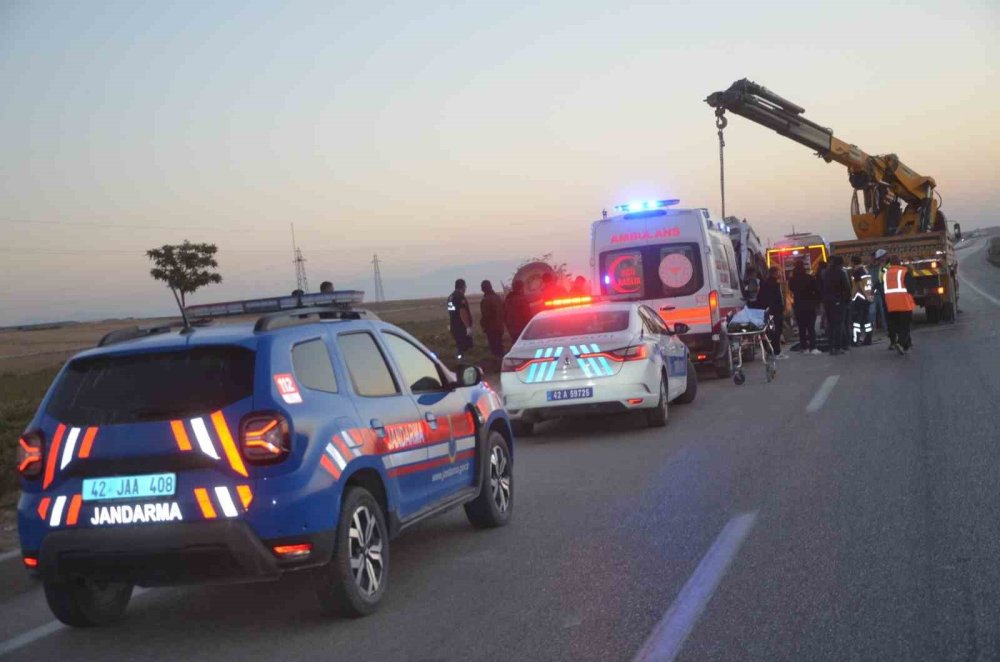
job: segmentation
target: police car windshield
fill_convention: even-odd
[[[578,312],[534,318],[521,337],[526,340],[535,340],[564,337],[621,332],[627,329],[629,324],[629,310],[582,310]]]
[[[47,408],[47,414],[67,424],[93,426],[173,419],[218,410],[253,394],[254,352],[240,347],[219,346],[198,348],[184,351],[118,356],[101,356],[73,361],[57,384]]]

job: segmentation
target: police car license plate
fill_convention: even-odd
[[[547,391],[547,401],[560,401],[564,400],[590,398],[594,396],[592,387],[584,387],[580,388],[555,390]]]
[[[147,498],[173,496],[176,489],[176,477],[174,473],[153,474],[85,479],[83,483],[82,496],[84,501]]]

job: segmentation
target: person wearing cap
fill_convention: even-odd
[[[480,324],[487,338],[491,352],[498,361],[502,359],[504,354],[503,342],[504,324],[504,301],[495,291],[489,280],[484,280],[480,283],[483,295],[480,306],[481,313]]]
[[[888,252],[884,249],[877,249],[872,256],[873,259],[871,268],[872,282],[874,294],[874,299],[872,303],[873,310],[870,311],[870,318],[875,320],[875,328],[881,329],[887,328],[887,318],[885,305],[884,288],[884,278],[886,269],[885,260]]]
[[[902,266],[898,256],[889,256],[889,266],[886,272],[885,281],[885,298],[888,315],[888,331],[891,350],[895,350],[898,354],[903,355],[908,353],[912,345],[910,330],[912,322],[912,315],[915,305],[912,294],[914,290],[913,276],[908,267]]]

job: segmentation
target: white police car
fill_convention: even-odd
[[[535,422],[558,417],[642,410],[650,426],[658,427],[667,424],[669,402],[689,403],[694,400],[697,389],[697,377],[686,346],[677,336],[687,331],[686,324],[678,323],[671,328],[649,307],[638,302],[596,302],[590,297],[576,297],[545,302],[546,309],[535,316],[503,360],[501,379],[506,408],[515,427],[523,434],[530,433]]]

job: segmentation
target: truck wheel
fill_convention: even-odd
[[[725,360],[715,366],[717,378],[724,379],[731,377],[733,373],[734,365],[732,350],[727,347]]]
[[[693,364],[688,359],[687,366],[687,374],[686,391],[674,400],[680,404],[688,404],[694,401],[697,393],[698,382],[696,372]]]
[[[389,559],[388,531],[382,509],[374,497],[365,488],[354,486],[347,489],[343,497],[333,556],[329,562],[315,571],[316,591],[322,611],[326,614],[355,618],[368,615],[377,610],[388,586]]]
[[[479,495],[472,501],[465,504],[464,508],[468,519],[475,528],[496,528],[508,524],[511,515],[513,503],[513,483],[512,462],[507,441],[499,432],[491,431],[488,440],[489,446],[488,453],[489,463],[483,472]]]
[[[47,602],[52,612],[62,623],[74,627],[87,627],[107,625],[119,620],[123,615],[132,595],[133,585],[124,583],[98,582],[79,577],[64,580],[44,582],[44,590]]]
[[[951,302],[946,302],[941,309],[941,318],[945,321],[950,322],[955,320],[955,314],[954,307]]]
[[[927,322],[931,324],[936,324],[940,322],[942,314],[942,309],[936,306],[929,306],[925,308]]]
[[[644,411],[646,422],[649,427],[664,427],[667,423],[669,415],[669,410],[667,380],[666,376],[662,374],[661,378],[659,392],[659,401],[655,407]]]

